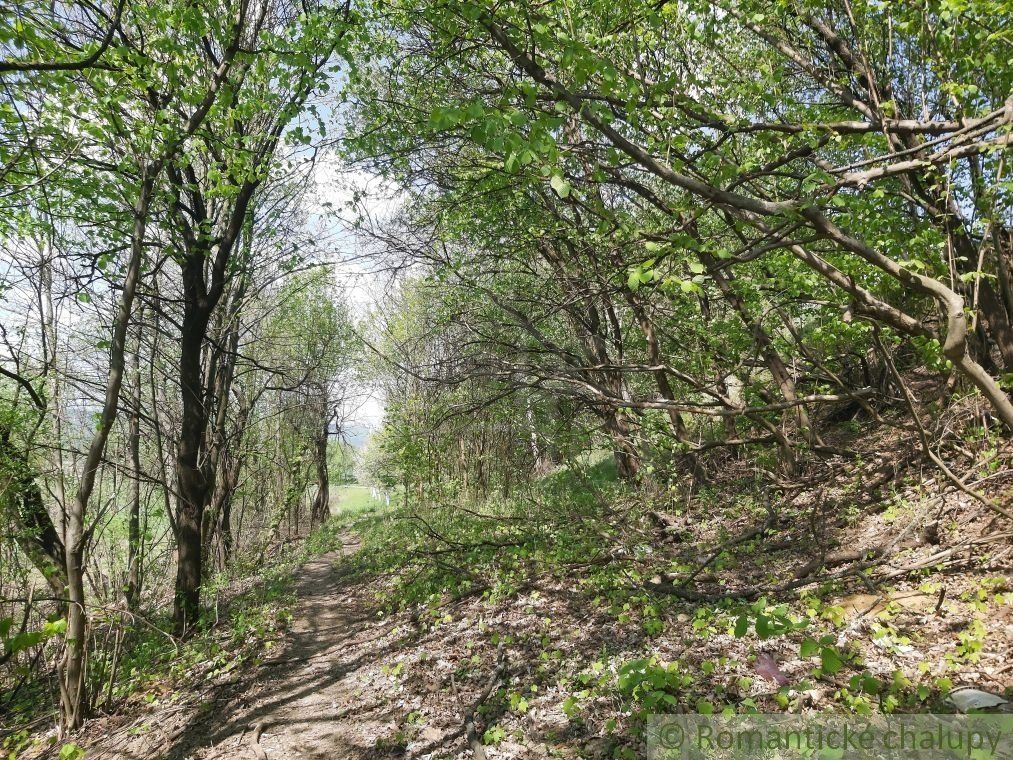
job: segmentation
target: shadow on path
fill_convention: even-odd
[[[299,599],[286,645],[275,659],[269,659],[233,683],[223,685],[210,692],[195,710],[151,714],[147,734],[128,739],[122,747],[94,747],[88,757],[105,759],[162,758],[169,760],[241,758],[258,758],[253,741],[256,726],[261,728],[259,747],[270,760],[286,758],[371,758],[391,755],[376,749],[378,739],[396,731],[398,717],[381,690],[371,689],[364,674],[390,654],[397,642],[389,635],[395,623],[377,620],[375,613],[345,581],[336,566],[341,556],[355,552],[357,544],[347,543],[341,551],[311,559],[301,570],[295,589]]]

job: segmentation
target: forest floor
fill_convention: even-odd
[[[512,653],[508,668],[533,680],[554,660],[587,658],[604,649],[634,651],[645,642],[640,626],[615,626],[592,610],[585,609],[561,587],[532,591],[492,612],[474,597],[444,606],[443,625],[429,626],[415,614],[380,615],[370,584],[350,572],[359,542],[348,537],[341,550],[311,558],[297,573],[292,623],[272,656],[230,678],[206,684],[131,719],[121,716],[95,721],[88,727],[87,758],[224,760],[228,758],[281,759],[447,758],[472,757],[469,742],[481,742],[488,758],[613,757],[614,740],[596,735],[593,724],[573,719],[558,688],[515,694],[491,714],[478,718],[479,725],[513,725],[503,736],[468,736],[466,721],[491,695],[482,684],[501,685],[496,667],[488,660],[488,629],[511,630]],[[969,618],[958,616],[959,626],[932,614],[938,597],[908,590],[882,600],[871,594],[850,594],[838,600],[850,630],[874,623],[872,615],[894,603],[909,623],[937,619],[922,630],[935,629],[936,646],[946,647],[947,631],[963,630]],[[696,615],[675,620],[686,632],[682,647],[697,649],[693,656],[725,668],[728,660],[747,659],[746,643],[720,635],[709,641],[694,638]],[[999,612],[1000,641],[984,647],[990,678],[975,667],[975,682],[995,689],[1003,680],[1001,654],[1008,648],[1011,615]],[[517,657],[516,646],[526,639],[525,630],[558,631],[560,647],[547,658],[529,651],[523,660]],[[770,667],[801,671],[806,666],[786,653],[782,644],[764,646],[762,656],[797,662]],[[808,707],[831,707],[825,684],[804,693]],[[757,701],[776,693],[778,685],[759,678],[750,692]],[[913,647],[895,644],[903,660],[922,657]],[[596,707],[607,712],[619,705],[605,703]],[[531,704],[518,712],[521,699]]]
[[[186,677],[147,687],[148,702],[134,698],[113,715],[93,720],[77,740],[91,758],[225,759],[349,758],[632,758],[642,756],[641,719],[653,712],[953,712],[950,690],[965,685],[1013,700],[1013,572],[1013,532],[995,515],[918,458],[916,443],[885,430],[862,429],[834,444],[855,451],[812,466],[774,494],[753,484],[755,462],[727,460],[718,478],[690,499],[678,491],[634,490],[616,481],[606,462],[547,475],[531,490],[506,498],[385,511],[366,504],[336,517],[303,565],[291,573],[285,608],[265,622],[266,638],[248,639],[239,654],[213,671],[191,667]],[[966,439],[965,483],[1007,506],[1013,493],[1013,449],[1002,443],[981,454]]]
[[[341,549],[311,558],[294,577],[297,602],[282,644],[259,664],[178,692],[134,716],[128,712],[91,722],[79,741],[89,760],[140,760],[150,758],[212,760],[231,758],[280,759],[455,758],[469,754],[465,719],[490,695],[465,674],[459,686],[450,673],[471,663],[471,653],[482,641],[474,619],[463,617],[461,630],[451,635],[445,628],[432,629],[412,614],[383,615],[366,580],[349,574],[352,566],[345,561],[361,548],[356,539],[347,536]],[[552,757],[556,753],[537,736],[522,743],[507,740],[487,749],[490,757]],[[540,726],[554,740],[568,733],[566,716],[559,711],[551,725]],[[405,683],[404,668],[422,665],[429,661],[429,676],[422,682]]]

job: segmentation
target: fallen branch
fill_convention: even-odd
[[[473,753],[475,760],[487,760],[487,756],[477,730],[475,720],[478,710],[483,703],[489,699],[503,678],[506,668],[506,659],[502,640],[497,649],[497,664],[489,681],[471,708],[465,715],[464,728],[466,736]],[[456,699],[460,704],[460,698],[453,675],[451,675],[451,684]]]
[[[687,586],[729,548],[749,541],[755,537],[766,533],[775,522],[775,515],[771,511],[766,520],[760,525],[754,527],[737,536],[721,544],[694,570],[682,581],[682,587]]]
[[[880,557],[862,562],[836,573],[821,575],[812,575],[775,585],[724,591],[719,593],[701,592],[664,582],[656,583],[649,582],[643,585],[649,590],[696,602],[713,602],[728,599],[753,600],[765,595],[775,595],[797,590],[807,586],[840,580],[852,576],[860,576],[864,571],[880,565],[891,552],[886,550]],[[948,549],[936,553],[913,564],[876,576],[872,580],[881,581],[894,579],[908,573],[934,566],[938,564],[956,552],[969,547],[1010,540],[1013,536],[1013,532],[1004,532],[995,535],[966,540]]]
[[[796,571],[794,578],[802,580],[821,570],[829,569],[853,562],[864,560],[873,560],[883,556],[885,550],[880,545],[866,550],[851,551],[819,557],[805,564]]]
[[[981,537],[963,542],[952,547],[935,553],[926,558],[917,561],[879,576],[879,580],[890,580],[905,574],[937,565],[959,551],[972,546],[992,543],[1013,538],[1013,531],[996,534],[988,537]]]
[[[932,451],[928,439],[928,435],[922,423],[917,410],[915,400],[910,390],[897,369],[890,354],[880,339],[879,326],[873,323],[873,339],[894,379],[902,393],[916,427],[921,445],[926,457],[930,459],[950,482],[960,491],[977,500],[991,510],[1013,521],[1013,513],[998,505],[981,493],[970,488],[950,470],[943,460]]]

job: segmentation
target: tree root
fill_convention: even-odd
[[[256,723],[253,727],[253,733],[251,737],[250,744],[252,750],[258,760],[267,760],[267,754],[261,746],[260,743],[260,738],[264,730],[264,723],[263,721]]]

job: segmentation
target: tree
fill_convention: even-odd
[[[176,516],[177,568],[175,619],[178,633],[190,633],[199,617],[203,549],[202,529],[209,491],[209,478],[199,462],[209,419],[207,378],[202,365],[209,325],[233,275],[236,252],[255,194],[274,166],[275,154],[287,129],[309,96],[324,80],[325,70],[347,29],[348,9],[318,4],[307,14],[300,5],[277,2],[249,8],[251,16],[240,15],[232,40],[222,45],[227,55],[235,55],[242,48],[256,55],[244,63],[241,77],[227,87],[223,101],[196,140],[189,144],[185,160],[168,171],[171,211],[179,236],[172,242],[181,277],[183,306],[179,367],[182,396],[182,419],[177,443],[176,474],[179,503]],[[213,66],[218,56],[209,49],[207,65]],[[275,51],[272,43],[284,39],[285,50]],[[302,127],[294,127],[292,137],[301,139]],[[157,99],[149,105],[158,109]]]
[[[284,368],[271,382],[270,386],[292,396],[294,418],[298,427],[308,426],[309,430],[299,437],[309,445],[316,483],[316,491],[310,509],[310,526],[319,527],[329,515],[329,440],[339,432],[340,409],[338,405],[343,394],[333,386],[338,382],[348,383],[348,374],[355,344],[348,310],[326,270],[318,269],[288,278],[275,297],[278,306],[267,320],[259,343],[263,348],[259,360],[262,364]]]
[[[504,3],[375,2],[365,59],[377,62],[351,73],[348,158],[399,186],[409,199],[400,218],[378,224],[360,220],[385,266],[408,267],[435,306],[434,356],[407,345],[379,348],[395,371],[439,394],[470,384],[488,404],[506,395],[566,399],[597,420],[621,472],[635,479],[643,452],[663,448],[701,477],[694,455],[718,445],[732,450],[775,444],[783,468],[794,469],[800,450],[832,455],[819,434],[824,405],[846,404],[876,418],[873,399],[890,364],[873,337],[881,328],[928,368],[950,370],[982,395],[1001,424],[1011,428],[1013,409],[1001,375],[1011,303],[999,295],[1009,271],[1008,231],[994,213],[1003,196],[1001,152],[1008,140],[1009,71],[1002,63],[995,3],[975,3],[958,12],[934,4],[916,9],[847,4],[764,7],[753,3],[571,3],[546,5],[521,1]],[[986,37],[982,80],[971,85],[971,50]],[[406,411],[403,420],[417,435],[434,424]]]

